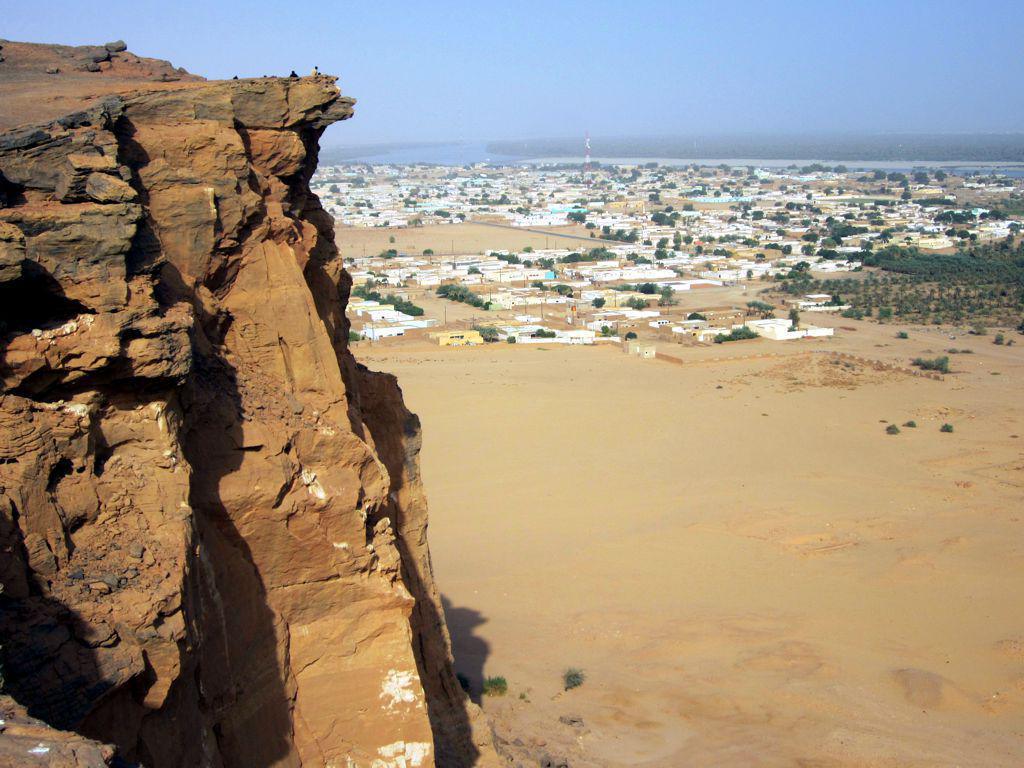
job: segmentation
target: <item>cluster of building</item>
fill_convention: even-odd
[[[684,292],[770,279],[800,268],[821,276],[860,270],[864,253],[890,244],[945,250],[965,241],[978,242],[1005,237],[1020,230],[1020,219],[994,213],[995,205],[1017,181],[952,179],[940,173],[866,173],[837,168],[776,169],[705,167],[670,168],[649,164],[587,171],[577,167],[333,166],[319,169],[312,186],[340,227],[414,227],[477,221],[531,229],[573,226],[575,235],[590,233],[577,249],[488,250],[482,253],[403,253],[389,249],[376,254],[343,254],[355,286],[372,283],[405,298],[455,285],[483,313],[520,313],[514,324],[501,317],[489,323],[499,338],[525,344],[539,338],[551,343],[588,343],[652,329],[673,338],[707,342],[741,325],[768,339],[785,340],[825,335],[832,330],[789,326],[789,321],[771,317],[731,318],[730,323],[672,315],[673,298]],[[353,324],[362,338],[375,339],[432,329],[439,343],[473,343],[474,334],[447,337],[435,328],[440,318],[414,317],[382,302],[359,300],[348,305]],[[807,296],[794,305],[801,312],[839,311],[826,296]]]

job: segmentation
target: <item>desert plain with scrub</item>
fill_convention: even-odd
[[[480,699],[510,752],[547,750],[577,766],[1019,766],[1024,754],[1024,403],[1021,397],[1024,346],[995,346],[988,337],[836,319],[849,329],[832,339],[780,345],[765,341],[676,351],[683,365],[626,356],[614,345],[580,348],[507,345],[450,349],[408,339],[354,345],[359,361],[397,374],[409,404],[424,424],[423,473],[430,500],[432,559],[444,595],[456,662],[476,698],[486,677],[506,677],[509,693]],[[940,355],[949,347],[972,352],[951,355],[953,373],[938,381],[830,356],[831,350],[906,367],[912,357]],[[581,687],[563,691],[562,674],[569,666],[585,670]]]

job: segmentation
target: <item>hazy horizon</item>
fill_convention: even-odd
[[[369,6],[326,2],[313,14],[287,13],[269,5],[228,0],[212,5],[189,0],[175,4],[111,0],[100,18],[87,6],[67,1],[6,9],[3,36],[14,40],[90,45],[122,37],[136,54],[165,59],[210,78],[308,73],[313,66],[338,77],[343,92],[357,98],[356,119],[330,129],[324,138],[327,146],[420,142],[515,141],[574,136],[619,137],[744,134],[1003,134],[1024,132],[1024,102],[1014,96],[1024,73],[1017,37],[1024,26],[1024,5],[1003,0],[967,4],[947,2],[864,3],[843,7],[802,0],[767,6],[743,1],[712,7],[648,1],[625,6],[597,2],[519,3],[512,7],[484,7],[464,1],[425,7],[386,1]]]

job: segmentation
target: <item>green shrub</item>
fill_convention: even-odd
[[[924,358],[915,358],[912,362],[912,364],[924,370],[931,370],[938,371],[944,374],[950,373],[948,356],[941,356],[932,359]]]
[[[517,343],[517,339],[515,336],[509,335],[506,339],[507,343],[512,344],[513,344]]]
[[[895,435],[900,434],[901,429],[900,431],[899,427],[894,424],[889,424],[886,428],[886,433],[890,435]]]
[[[899,331],[896,335],[897,340],[898,339],[908,339],[909,337],[908,333],[905,331]]]
[[[948,423],[944,423],[940,428],[940,432],[945,433],[952,433],[954,430],[953,425]]]
[[[356,342],[362,340],[362,336],[357,332],[350,329],[349,331],[348,338],[349,342]]]
[[[722,343],[743,340],[753,339],[758,337],[756,332],[746,326],[742,326],[733,330],[727,334],[717,334],[714,338],[714,343]]]
[[[1003,333],[999,331],[994,338],[993,343],[997,345],[1001,345],[1005,344],[1005,337]]]
[[[905,427],[912,428],[916,428],[917,426],[916,422],[913,420],[909,420],[902,425]]]
[[[508,685],[506,679],[500,676],[489,677],[484,680],[482,691],[483,695],[492,696],[502,696],[506,694],[508,689]]]
[[[568,668],[563,674],[564,691],[565,689],[567,691],[581,686],[585,680],[585,675],[582,670],[575,668]]]

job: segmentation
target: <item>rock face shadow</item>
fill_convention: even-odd
[[[488,621],[485,616],[475,609],[455,606],[447,596],[442,596],[442,603],[450,634],[456,672],[463,684],[468,683],[470,697],[475,703],[480,704],[484,679],[484,667],[490,652],[490,646],[483,638],[476,635],[474,630]]]

